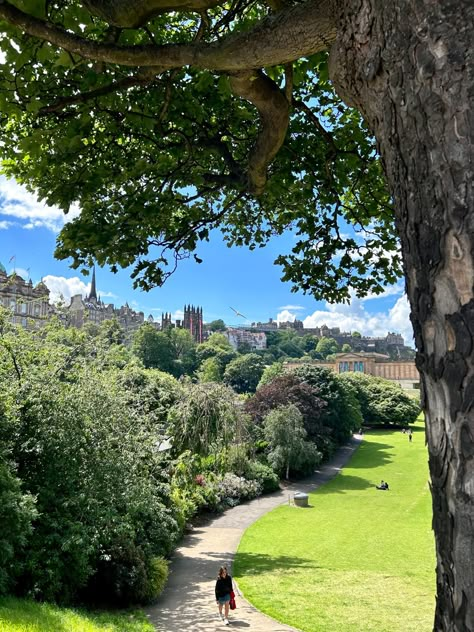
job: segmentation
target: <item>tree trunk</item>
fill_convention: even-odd
[[[343,98],[362,112],[377,139],[395,206],[396,226],[400,237],[417,352],[417,365],[421,374],[423,406],[426,415],[437,559],[437,601],[434,630],[465,632],[474,630],[474,295],[474,52],[474,3],[470,0],[334,0],[338,6],[339,35],[331,53],[331,73],[337,89]]]

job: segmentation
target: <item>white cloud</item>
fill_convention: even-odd
[[[398,299],[393,307],[387,312],[369,313],[360,299],[353,299],[350,305],[345,304],[337,305],[326,304],[325,309],[316,311],[311,315],[305,318],[303,322],[305,328],[319,327],[325,324],[329,327],[339,327],[342,332],[359,331],[362,335],[374,337],[385,337],[389,331],[399,333],[404,337],[406,345],[413,346],[413,332],[409,317],[409,305],[405,295]]]
[[[280,306],[279,309],[282,310],[287,310],[294,311],[302,310],[306,309],[302,306],[297,305],[293,305],[289,305]]]
[[[173,321],[178,320],[183,320],[184,318],[184,311],[180,309],[179,309],[174,312],[171,315]]]
[[[1,222],[0,220],[0,230],[7,230],[13,226],[16,225],[16,222],[14,222],[6,220],[2,220]]]
[[[61,229],[66,222],[71,220],[79,214],[79,208],[74,204],[67,216],[58,207],[51,207],[39,201],[35,195],[27,191],[25,187],[17,183],[13,180],[0,175],[0,214],[17,218],[18,222],[10,222],[7,220],[0,222],[0,228],[6,229],[14,224],[27,229],[41,228],[45,227],[56,233]]]
[[[69,304],[71,297],[80,293],[84,298],[90,291],[91,287],[90,283],[86,284],[78,277],[74,277],[68,278],[60,276],[47,275],[42,280],[51,292],[50,298],[52,302],[57,302],[62,297],[66,304]]]
[[[289,310],[285,309],[277,314],[277,318],[276,319],[278,323],[283,322],[294,322],[296,318],[296,315],[290,312]]]

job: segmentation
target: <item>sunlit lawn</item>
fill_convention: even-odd
[[[249,528],[242,539],[234,565],[234,575],[245,595],[256,607],[274,618],[307,632],[427,632],[432,630],[434,608],[435,574],[434,542],[431,527],[431,501],[428,483],[427,452],[424,443],[424,425],[420,421],[414,428],[413,443],[409,443],[408,436],[398,431],[374,431],[367,434],[351,461],[335,479],[310,496],[310,508],[283,506],[266,515]],[[379,491],[374,488],[383,479],[390,483],[390,492]]]
[[[92,613],[57,607],[47,604],[41,604],[26,600],[7,598],[0,598],[0,632],[151,632],[155,629],[148,623],[145,614],[139,611],[119,613],[102,612],[98,613]]]

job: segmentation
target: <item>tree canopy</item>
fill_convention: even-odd
[[[38,191],[41,198],[68,211],[78,202],[82,213],[65,226],[58,241],[57,257],[72,257],[75,267],[95,262],[116,267],[134,265],[135,284],[145,288],[161,283],[173,271],[178,260],[196,250],[215,227],[220,228],[230,244],[257,246],[292,226],[299,236],[293,252],[278,258],[287,279],[316,294],[339,300],[348,298],[348,282],[359,292],[380,291],[385,278],[393,281],[402,273],[398,259],[388,255],[396,249],[390,204],[374,142],[359,114],[345,106],[328,81],[327,49],[335,37],[335,20],[328,1],[278,7],[250,1],[239,4],[207,0],[165,3],[147,0],[130,3],[97,1],[43,4],[24,0],[0,5],[1,46],[6,57],[0,75],[4,172]],[[360,238],[341,237],[340,222],[359,228]],[[309,18],[317,28],[316,35],[305,35]],[[291,32],[293,45],[282,44]],[[279,32],[283,40],[275,46]]]

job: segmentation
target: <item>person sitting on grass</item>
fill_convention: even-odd
[[[376,485],[376,488],[380,490],[389,490],[389,486],[388,483],[383,480],[382,479],[380,485]]]

